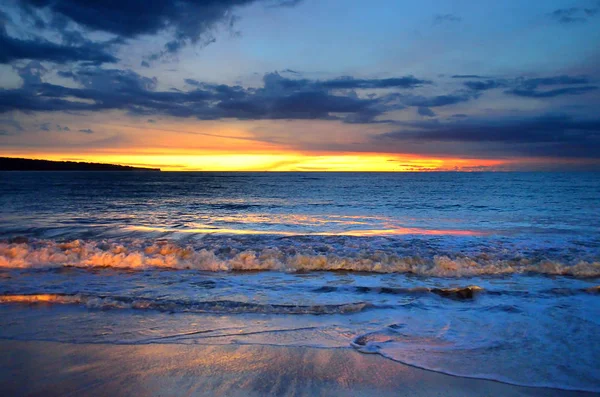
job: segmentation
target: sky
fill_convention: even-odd
[[[491,1],[451,0],[204,0],[3,0],[0,6],[0,156],[100,162],[159,167],[164,170],[314,171],[553,170],[600,170],[600,0]]]

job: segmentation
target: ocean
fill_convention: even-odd
[[[600,392],[600,208],[600,173],[207,173],[85,172],[0,172],[0,339],[50,341],[78,344],[190,344],[213,345],[248,344],[358,350],[421,368],[459,376],[497,380],[513,384]]]

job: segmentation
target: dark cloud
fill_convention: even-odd
[[[434,23],[435,24],[450,23],[455,22],[459,22],[463,19],[462,18],[453,14],[439,14],[434,16],[433,24]]]
[[[561,75],[555,76],[542,78],[538,78],[518,79],[517,81],[521,86],[534,89],[543,86],[564,85],[587,84],[589,83],[589,78],[582,76],[576,76]]]
[[[403,108],[403,106],[396,106],[392,109],[384,105],[379,104],[376,100],[372,99],[370,106],[363,109],[358,112],[348,114],[341,119],[346,123],[355,124],[380,123],[387,123],[394,122],[391,120],[384,119],[382,120],[377,120],[376,118],[384,113],[389,110],[398,110]]]
[[[247,119],[308,119],[341,120],[348,123],[382,123],[376,118],[387,111],[405,108],[405,104],[392,100],[386,95],[359,95],[355,90],[379,88],[408,89],[428,82],[411,76],[383,79],[360,79],[348,77],[327,80],[289,79],[277,73],[267,73],[263,78],[263,86],[259,88],[246,88],[235,85],[213,84],[190,79],[184,79],[190,90],[156,91],[157,82],[155,78],[146,77],[129,70],[107,69],[96,67],[85,67],[72,70],[58,72],[59,76],[71,79],[81,85],[79,89],[41,82],[41,78],[30,78],[31,82],[18,89],[0,90],[0,112],[19,110],[24,112],[47,111],[99,111],[117,109],[137,115],[151,116],[161,114],[177,117],[194,117],[205,120],[228,118]],[[452,102],[452,98],[430,98],[434,106],[441,106],[441,102]],[[425,102],[428,98],[409,96],[408,102]]]
[[[534,89],[518,88],[511,90],[506,91],[507,93],[518,96],[534,98],[548,98],[567,95],[578,95],[586,93],[595,90],[599,87],[593,86],[583,86],[581,87],[572,87],[550,90],[543,91],[539,91]]]
[[[482,78],[486,78],[483,76],[471,74],[462,74],[460,75],[452,75],[451,78],[458,79],[469,79]]]
[[[70,78],[84,86],[85,88],[101,91],[142,92],[156,89],[157,78],[150,78],[142,76],[130,70],[92,68],[78,69],[76,72],[57,72],[61,77]]]
[[[589,85],[589,78],[581,76],[573,76],[561,75],[556,76],[541,78],[517,79],[515,88],[506,91],[506,93],[523,97],[538,98],[549,98],[567,95],[580,95],[597,89],[596,86]],[[554,86],[562,86],[564,87],[548,90],[540,90],[540,88],[551,87]]]
[[[360,79],[349,76],[345,76],[333,79],[325,80],[295,79],[291,79],[280,75],[278,72],[266,74],[264,78],[265,86],[269,86],[269,89],[290,91],[299,90],[343,90],[366,89],[389,89],[393,88],[404,89],[414,88],[433,83],[428,80],[419,79],[412,76],[406,76],[393,78],[375,79]],[[193,80],[187,78],[186,83],[191,85],[195,84]]]
[[[12,21],[10,17],[5,12],[0,9],[0,29],[1,31],[5,31],[5,26],[11,23],[12,23]]]
[[[571,117],[562,115],[549,115],[543,117],[524,119],[514,119],[499,121],[482,120],[472,121],[459,121],[442,123],[438,121],[429,121],[404,123],[404,129],[379,135],[377,139],[389,142],[418,142],[433,147],[437,145],[451,144],[462,145],[470,154],[500,152],[507,154],[588,158],[600,158],[600,119],[575,119]]]
[[[147,122],[153,124],[157,123],[156,122],[156,120],[152,119],[148,119]]]
[[[88,128],[89,129],[80,129],[79,132],[86,133],[86,134],[90,134],[94,132],[94,131]]]
[[[177,36],[196,37],[217,21],[225,17],[233,6],[247,4],[252,0],[207,1],[181,0],[177,1],[163,0],[124,0],[120,1],[102,0],[95,1],[81,0],[22,0],[21,3],[27,6],[29,10],[47,9],[70,20],[90,30],[102,31],[130,38],[145,34],[152,35],[169,28],[174,30]]]
[[[45,71],[39,63],[31,62],[18,70],[25,83],[22,88],[0,90],[0,111],[46,112],[67,111],[76,112],[114,110],[122,110],[131,114],[152,118],[157,115],[167,115],[175,117],[193,117],[203,120],[211,120],[228,118],[257,120],[262,119],[307,119],[340,120],[347,123],[394,123],[395,121],[383,118],[384,114],[413,106],[419,115],[426,117],[435,117],[434,108],[458,104],[477,99],[484,90],[502,86],[511,88],[507,92],[513,95],[543,98],[562,95],[572,95],[595,89],[587,84],[589,79],[579,76],[558,76],[538,78],[503,80],[468,81],[464,84],[470,88],[434,96],[418,95],[411,93],[414,88],[428,85],[429,81],[410,76],[381,79],[371,79],[348,77],[319,80],[286,77],[274,72],[263,75],[263,86],[247,88],[237,85],[214,84],[185,78],[188,90],[157,91],[157,79],[141,75],[130,70],[106,69],[99,67],[81,67],[66,71],[57,72],[59,76],[70,79],[79,84],[79,89],[43,82],[42,77]]]
[[[0,31],[0,63],[9,63],[18,60],[24,59],[64,63],[82,61],[88,61],[95,64],[118,62],[117,58],[107,52],[102,45],[97,45],[75,46],[58,44],[39,38],[28,40],[24,40],[8,36],[5,32]]]
[[[39,84],[42,82],[42,78],[48,71],[40,62],[36,61],[30,61],[29,63],[23,66],[13,66],[13,69],[16,71],[23,81],[24,86]]]
[[[581,23],[586,22],[592,17],[597,16],[599,9],[597,8],[584,8],[573,7],[569,8],[564,8],[555,10],[549,14],[550,18],[560,23],[565,24]]]
[[[11,127],[14,130],[18,132],[24,131],[24,129],[21,125],[20,123],[15,120],[11,119],[0,119],[0,125],[3,125]]]
[[[241,119],[338,119],[350,122],[373,122],[377,116],[388,110],[399,106],[384,104],[381,98],[361,98],[353,91],[338,89],[342,80],[347,86],[360,87],[389,86],[407,87],[420,81],[412,77],[380,80],[376,79],[293,80],[285,78],[276,73],[264,75],[264,85],[260,88],[249,88],[200,82],[192,79],[184,80],[193,88],[188,91],[156,91],[157,79],[142,76],[130,70],[105,69],[94,67],[59,72],[60,77],[74,79],[82,88],[72,88],[38,81],[18,89],[0,90],[0,111],[20,110],[25,112],[38,111],[99,111],[111,109],[119,109],[138,115],[164,114],[177,117],[195,117],[202,119],[236,118]]]
[[[191,85],[197,87],[202,86],[203,84],[203,83],[198,81],[194,79],[188,78],[184,79],[184,81],[186,84]]]
[[[597,15],[600,10],[597,8],[586,8],[585,7],[584,12],[587,16],[593,16]]]
[[[573,7],[572,8],[558,9],[550,13],[550,17],[561,23],[567,23],[582,22],[586,20],[582,17],[578,17],[579,13],[579,8]]]
[[[431,81],[418,79],[412,76],[407,76],[405,77],[397,78],[375,79],[356,79],[352,77],[344,77],[327,81],[317,82],[316,84],[329,89],[364,89],[387,88],[409,88],[418,87],[427,84],[431,84]]]
[[[293,7],[299,4],[305,0],[280,0],[278,1],[273,1],[271,7]]]
[[[22,13],[30,18],[39,27],[49,27],[40,15],[44,12],[50,12],[52,19],[51,27],[59,29],[70,21],[74,22],[87,31],[100,31],[116,35],[121,39],[130,39],[145,35],[155,35],[163,32],[171,36],[161,54],[156,54],[155,58],[163,54],[176,52],[186,44],[207,43],[214,41],[212,31],[220,24],[230,28],[237,19],[233,13],[235,8],[263,1],[266,5],[291,7],[298,4],[300,0],[175,0],[98,0],[94,1],[84,0],[20,0]]]
[[[458,91],[451,94],[427,97],[423,96],[413,96],[405,95],[401,96],[403,102],[406,106],[425,107],[429,108],[432,107],[438,107],[451,105],[469,101],[476,98],[480,95],[476,92]]]
[[[418,109],[417,111],[419,115],[427,117],[435,117],[436,115],[430,108],[426,107],[418,107]]]
[[[54,128],[52,127],[50,122],[44,122],[39,125],[39,130],[44,131],[52,131]],[[55,130],[60,131],[70,131],[70,129],[68,126],[64,126],[64,127],[58,124],[55,125],[55,129]]]
[[[567,95],[577,95],[586,93],[597,89],[597,87],[590,84],[590,80],[584,76],[577,76],[559,75],[555,76],[536,78],[495,79],[467,81],[463,82],[464,86],[473,91],[484,91],[499,88],[508,88],[505,93],[522,97],[539,98],[549,98]],[[548,89],[550,87],[556,87],[560,85],[560,88]]]
[[[270,111],[277,118],[316,118],[327,119],[331,117],[330,113],[345,113],[360,114],[368,110],[373,101],[369,100],[364,100],[347,96],[332,95],[323,91],[310,91],[308,92],[300,92],[279,98],[270,104]]]
[[[467,88],[478,91],[483,91],[497,88],[506,87],[506,82],[501,80],[487,80],[483,81],[468,81],[464,83]]]

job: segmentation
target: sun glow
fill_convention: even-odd
[[[151,123],[144,123],[126,118],[118,112],[110,112],[80,125],[71,123],[71,131],[49,131],[34,129],[21,134],[4,135],[0,156],[67,161],[103,163],[156,168],[166,171],[338,171],[408,172],[429,171],[485,171],[531,169],[543,169],[549,162],[548,158],[533,158],[518,157],[490,159],[435,154],[395,153],[403,147],[388,146],[376,138],[388,130],[381,125],[363,126],[356,124],[342,124],[329,121],[242,121],[238,120],[197,122],[167,118]],[[584,161],[580,159],[555,159],[552,164],[576,165]],[[87,128],[94,133],[80,133]],[[58,119],[51,122],[59,124]]]
[[[61,153],[7,153],[2,156],[34,158],[61,161],[71,161],[92,162],[158,168],[164,171],[342,171],[378,171],[387,172],[472,170],[478,167],[494,167],[507,163],[499,160],[481,160],[446,158],[436,158],[370,153],[323,154],[284,153],[272,154],[256,154],[208,153],[204,154],[174,153],[161,154],[149,151],[126,154],[116,153],[91,153],[74,155]]]

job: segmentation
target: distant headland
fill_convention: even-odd
[[[77,162],[69,161],[57,161],[4,157],[0,157],[0,171],[160,171],[160,168],[151,168],[137,167],[100,163]]]

